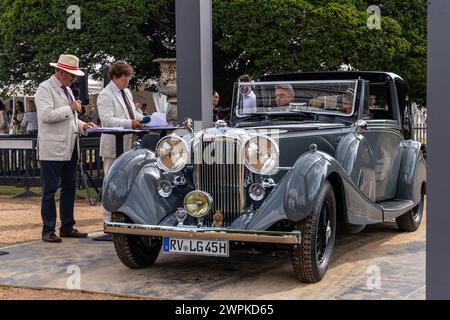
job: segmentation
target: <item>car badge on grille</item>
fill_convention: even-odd
[[[219,209],[218,212],[217,210],[213,216],[213,227],[220,227],[222,226],[223,218],[224,218],[223,215]]]
[[[183,226],[184,222],[187,218],[187,213],[185,209],[184,208],[180,208],[176,211],[175,215],[178,222],[178,226]]]

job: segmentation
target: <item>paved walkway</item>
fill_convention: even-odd
[[[0,284],[32,286],[51,288],[67,288],[67,284],[73,284],[73,272],[80,270],[80,289],[108,293],[139,295],[155,298],[186,299],[425,299],[425,222],[416,233],[398,233],[395,223],[385,223],[380,225],[370,226],[359,234],[340,236],[337,240],[333,262],[324,279],[319,284],[305,284],[297,282],[292,271],[289,254],[281,251],[277,256],[272,256],[272,251],[253,252],[245,250],[232,251],[230,258],[220,258],[161,254],[153,267],[139,270],[131,270],[122,265],[116,256],[112,242],[100,242],[89,239],[98,235],[92,233],[88,239],[64,239],[63,244],[51,244],[39,241],[0,249],[10,253],[0,257]]]

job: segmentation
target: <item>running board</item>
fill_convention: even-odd
[[[413,200],[408,200],[392,199],[394,200],[389,200],[377,203],[381,208],[383,212],[384,221],[389,221],[405,213],[415,207]]]

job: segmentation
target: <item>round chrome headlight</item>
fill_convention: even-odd
[[[187,194],[184,200],[184,207],[188,214],[194,217],[199,218],[203,217],[208,213],[211,208],[213,204],[213,200],[211,196],[207,193],[199,190],[195,190]]]
[[[264,136],[258,136],[250,138],[246,143],[245,146],[245,164],[248,169],[252,172],[259,174],[268,174],[275,170],[278,165],[279,157],[279,150],[278,146],[274,140],[268,137]]]
[[[189,150],[188,145],[185,140],[180,137],[173,135],[162,138],[159,142],[156,147],[156,155],[157,163],[160,169],[164,170],[171,173],[175,173],[183,170],[188,162],[189,158]]]

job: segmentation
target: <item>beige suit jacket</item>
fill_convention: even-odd
[[[112,81],[99,93],[97,104],[97,108],[102,127],[122,127],[126,129],[132,129],[132,120],[131,120],[126,106],[122,96],[119,90]],[[102,134],[100,142],[100,156],[108,158],[116,158],[115,136],[110,134]],[[123,137],[123,147],[124,153],[132,148],[132,135],[130,134]],[[133,110],[133,97],[129,89],[124,89],[125,93]],[[133,111],[135,119],[142,120],[142,115]]]
[[[85,123],[77,118],[75,113],[73,113],[69,105],[69,101],[64,92],[59,86],[57,80],[52,77],[40,84],[35,95],[38,123],[38,154],[39,160],[50,161],[66,161],[70,160],[74,149],[77,136],[78,133],[84,134],[83,126]],[[74,99],[71,89],[67,88],[73,99]]]

